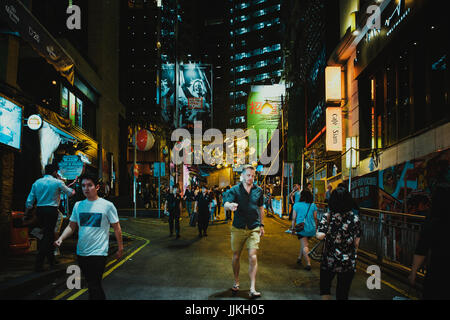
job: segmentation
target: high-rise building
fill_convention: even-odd
[[[228,94],[230,113],[228,127],[246,127],[247,101],[249,92],[252,85],[263,84],[267,85],[279,83],[282,76],[283,65],[282,50],[282,33],[281,0],[228,0],[227,17],[227,23],[229,31],[229,53],[230,63],[227,71],[230,77],[228,84]]]
[[[120,98],[122,102],[127,108],[127,114],[129,119],[133,122],[151,121],[157,119],[158,111],[156,107],[156,80],[157,52],[157,34],[156,30],[157,22],[157,5],[155,1],[147,0],[130,0],[128,1],[121,1],[120,68]]]

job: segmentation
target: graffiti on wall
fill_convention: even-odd
[[[397,212],[405,212],[424,216],[431,206],[431,193],[432,187],[438,177],[436,171],[437,167],[436,163],[440,160],[446,160],[450,161],[450,149],[431,154],[426,157],[413,160],[378,171],[379,193],[379,209]]]

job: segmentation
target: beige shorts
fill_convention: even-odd
[[[239,229],[232,226],[231,229],[231,248],[233,252],[241,252],[245,243],[248,249],[259,249],[260,235],[260,227],[253,229]]]

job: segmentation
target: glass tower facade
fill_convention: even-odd
[[[246,105],[249,92],[252,85],[263,84],[267,85],[279,83],[282,76],[283,65],[282,50],[282,41],[281,0],[228,0],[228,10],[227,24],[229,28],[229,52],[230,52],[228,97],[229,99],[230,117],[228,125],[232,127],[246,127]]]

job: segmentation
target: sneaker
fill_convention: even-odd
[[[309,271],[311,270],[311,266],[310,265],[306,265],[308,266],[305,266],[304,270]]]
[[[302,264],[302,259],[300,258],[297,259],[297,264],[301,266]]]

